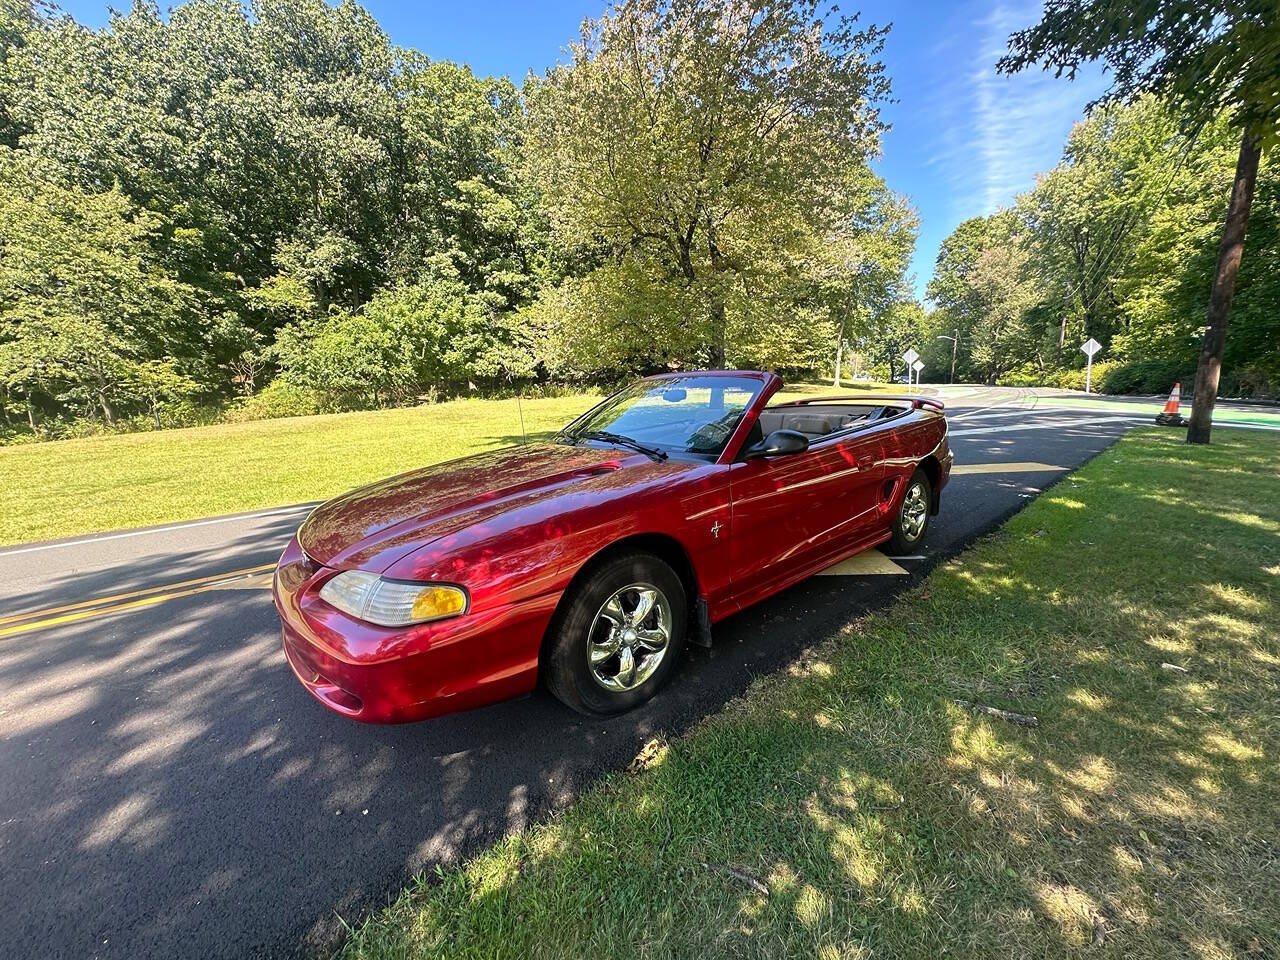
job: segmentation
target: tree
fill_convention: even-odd
[[[1009,246],[1022,227],[1014,211],[1006,210],[983,217],[976,217],[962,222],[941,244],[932,277],[926,289],[926,295],[936,308],[929,315],[929,323],[920,350],[929,366],[939,366],[942,350],[935,338],[940,332],[953,336],[959,330],[959,345],[956,349],[957,375],[961,380],[987,379],[987,368],[975,360],[973,353],[983,332],[983,300],[974,296],[974,272],[987,250]],[[946,350],[949,368],[952,348],[949,344]]]
[[[12,116],[11,105],[14,93],[12,60],[26,44],[28,36],[39,26],[39,18],[31,0],[0,0],[0,146],[17,147],[19,137],[25,128]]]
[[[1153,0],[1136,9],[1131,0],[1048,0],[1040,23],[1010,37],[1009,52],[1000,62],[999,69],[1010,74],[1038,62],[1072,79],[1083,62],[1102,59],[1114,78],[1109,98],[1130,100],[1147,91],[1168,98],[1184,110],[1189,126],[1195,130],[1222,115],[1229,116],[1241,134],[1236,169],[1215,268],[1187,438],[1192,443],[1209,443],[1212,411],[1218,388],[1235,283],[1239,270],[1262,150],[1280,141],[1280,97],[1276,94],[1280,65],[1280,9],[1273,0],[1233,0],[1221,5],[1194,0]]]
[[[134,226],[146,266],[141,282],[162,297],[172,283],[182,290],[181,311],[162,311],[121,349],[141,362],[171,357],[208,397],[244,394],[272,372],[268,364],[276,332],[359,313],[386,292],[425,288],[459,298],[449,307],[483,319],[467,324],[478,360],[463,366],[500,380],[536,368],[515,312],[534,298],[537,277],[565,274],[546,267],[543,228],[519,171],[524,122],[520,94],[508,78],[478,78],[466,68],[395,47],[366,9],[351,0],[191,0],[164,14],[149,0],[127,5],[100,29],[88,29],[39,0],[0,0],[0,140],[54,193],[119,200],[121,219]],[[51,331],[5,365],[24,379],[5,388],[10,407],[57,418],[85,412],[82,398],[41,356],[54,348]],[[150,410],[149,402],[112,373],[107,395],[113,418]],[[483,329],[494,339],[477,347]],[[444,309],[432,299],[430,316]]]
[[[906,197],[891,192],[881,178],[866,167],[855,170],[841,196],[842,208],[831,230],[818,245],[807,272],[815,278],[817,301],[828,311],[835,329],[833,384],[839,387],[845,345],[883,339],[885,317],[890,308],[904,299],[910,258],[914,250],[919,220]]]
[[[24,394],[34,426],[34,406],[40,396],[98,409],[108,427],[116,423],[115,403],[136,365],[150,358],[187,323],[193,291],[158,272],[152,242],[157,220],[143,211],[135,210],[117,188],[95,194],[49,182],[35,165],[0,146],[0,339],[6,364],[0,372],[10,389]]]
[[[1027,314],[1027,355],[1020,366],[1001,375],[1004,382],[1074,387],[1086,361],[1077,345],[1092,335],[1107,345],[1107,366],[1095,381],[1108,392],[1158,393],[1177,380],[1189,385],[1193,380],[1218,243],[1214,224],[1220,223],[1240,144],[1226,117],[1204,126],[1193,139],[1182,136],[1177,110],[1147,94],[1129,105],[1103,104],[1072,129],[1061,161],[1003,213],[962,222],[942,243],[928,293],[935,306],[921,353],[932,371],[950,366],[952,343],[933,339],[961,329],[956,371],[961,379],[986,377],[970,361],[980,318],[966,307],[966,278],[982,251],[1022,235],[1029,258],[1026,270],[1036,283],[1036,303]],[[1245,395],[1273,395],[1280,387],[1280,316],[1275,309],[1280,281],[1274,266],[1280,247],[1280,177],[1270,169],[1260,171],[1250,230],[1250,257],[1242,263],[1232,309],[1232,335],[1223,356],[1222,391]]]
[[[877,317],[874,325],[853,341],[855,349],[876,361],[876,366],[883,371],[883,376],[890,379],[901,369],[905,375],[905,366],[900,357],[910,348],[919,349],[923,342],[925,317],[923,306],[914,300],[902,299],[892,303]]]
[[[1093,336],[1107,346],[1119,328],[1120,312],[1114,286],[1156,206],[1170,185],[1169,169],[1184,155],[1175,118],[1159,101],[1148,95],[1126,108],[1109,105],[1099,108],[1071,130],[1060,165],[1038,178],[1034,189],[1018,198],[1018,212],[1032,246],[1038,274],[1046,282],[1042,301],[1059,315],[1057,349],[1074,356],[1079,343]]]
[[[983,250],[966,279],[967,290],[965,297],[972,315],[979,318],[972,331],[971,361],[981,372],[985,383],[994,385],[1000,377],[1026,359],[1032,338],[1026,315],[1036,302],[1035,286],[1027,274],[1029,257],[1022,243],[1015,241]]]
[[[161,410],[166,404],[186,399],[199,392],[199,385],[181,372],[175,358],[167,357],[162,359],[148,360],[131,365],[125,376],[125,387],[144,399],[157,429],[162,429]]]
[[[724,366],[737,331],[759,341],[761,326],[779,318],[757,305],[776,305],[787,277],[778,268],[827,233],[849,172],[877,151],[882,125],[875,105],[888,93],[888,81],[876,59],[885,31],[859,28],[847,17],[824,23],[816,1],[626,0],[597,20],[585,21],[580,41],[571,45],[572,62],[529,84],[529,171],[561,242],[595,252],[588,275],[551,295],[564,308],[580,307],[582,325],[608,309],[617,328],[646,331],[652,363],[670,360]]]

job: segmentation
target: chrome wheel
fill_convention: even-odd
[[[921,483],[917,482],[910,485],[904,499],[901,511],[901,529],[903,537],[909,541],[916,541],[921,535],[927,521],[929,507],[924,487]]]
[[[661,590],[649,583],[633,583],[618,590],[602,605],[593,622],[587,644],[588,664],[594,680],[605,689],[618,692],[631,690],[643,684],[661,664],[670,642],[673,621],[670,603]]]

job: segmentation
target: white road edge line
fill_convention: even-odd
[[[984,435],[998,433],[1031,430],[1066,429],[1103,424],[1118,424],[1125,421],[1134,422],[1146,422],[1146,417],[1124,417],[1108,416],[1101,418],[1071,419],[1056,418],[1035,423],[1016,423],[996,426],[978,427],[953,431],[949,431],[949,437],[958,437]]]
[[[0,551],[0,558],[29,553],[147,535],[243,520],[248,520],[312,510],[312,503],[283,508],[277,508],[259,512],[221,517],[103,535]]]

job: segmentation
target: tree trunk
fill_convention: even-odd
[[[709,258],[711,264],[715,286],[712,292],[712,301],[710,313],[711,324],[710,363],[712,369],[724,369],[726,365],[726,311],[721,283],[721,278],[727,267],[716,241],[714,228],[708,225],[707,232]]]
[[[97,396],[101,410],[103,414],[105,422],[108,427],[114,426],[114,415],[109,403],[103,390],[99,389],[97,392]]]
[[[723,300],[717,290],[713,296],[710,313],[711,325],[711,341],[709,345],[709,368],[718,370],[726,368],[726,355],[725,334],[726,312]]]
[[[1187,442],[1205,444],[1210,442],[1211,420],[1218,387],[1234,289],[1243,251],[1260,158],[1260,145],[1247,129],[1242,137],[1233,187],[1219,250],[1209,304],[1207,322],[1195,382]]]
[[[844,320],[842,316],[840,327],[838,331],[835,358],[835,371],[833,381],[833,387],[837,388],[841,388],[841,369],[843,358]]]

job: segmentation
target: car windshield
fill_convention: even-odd
[[[692,374],[637,382],[616,394],[567,428],[560,436],[567,442],[594,441],[632,447],[659,457],[671,454],[687,454],[710,458],[720,454],[749,406],[762,388],[762,382],[757,378]]]

